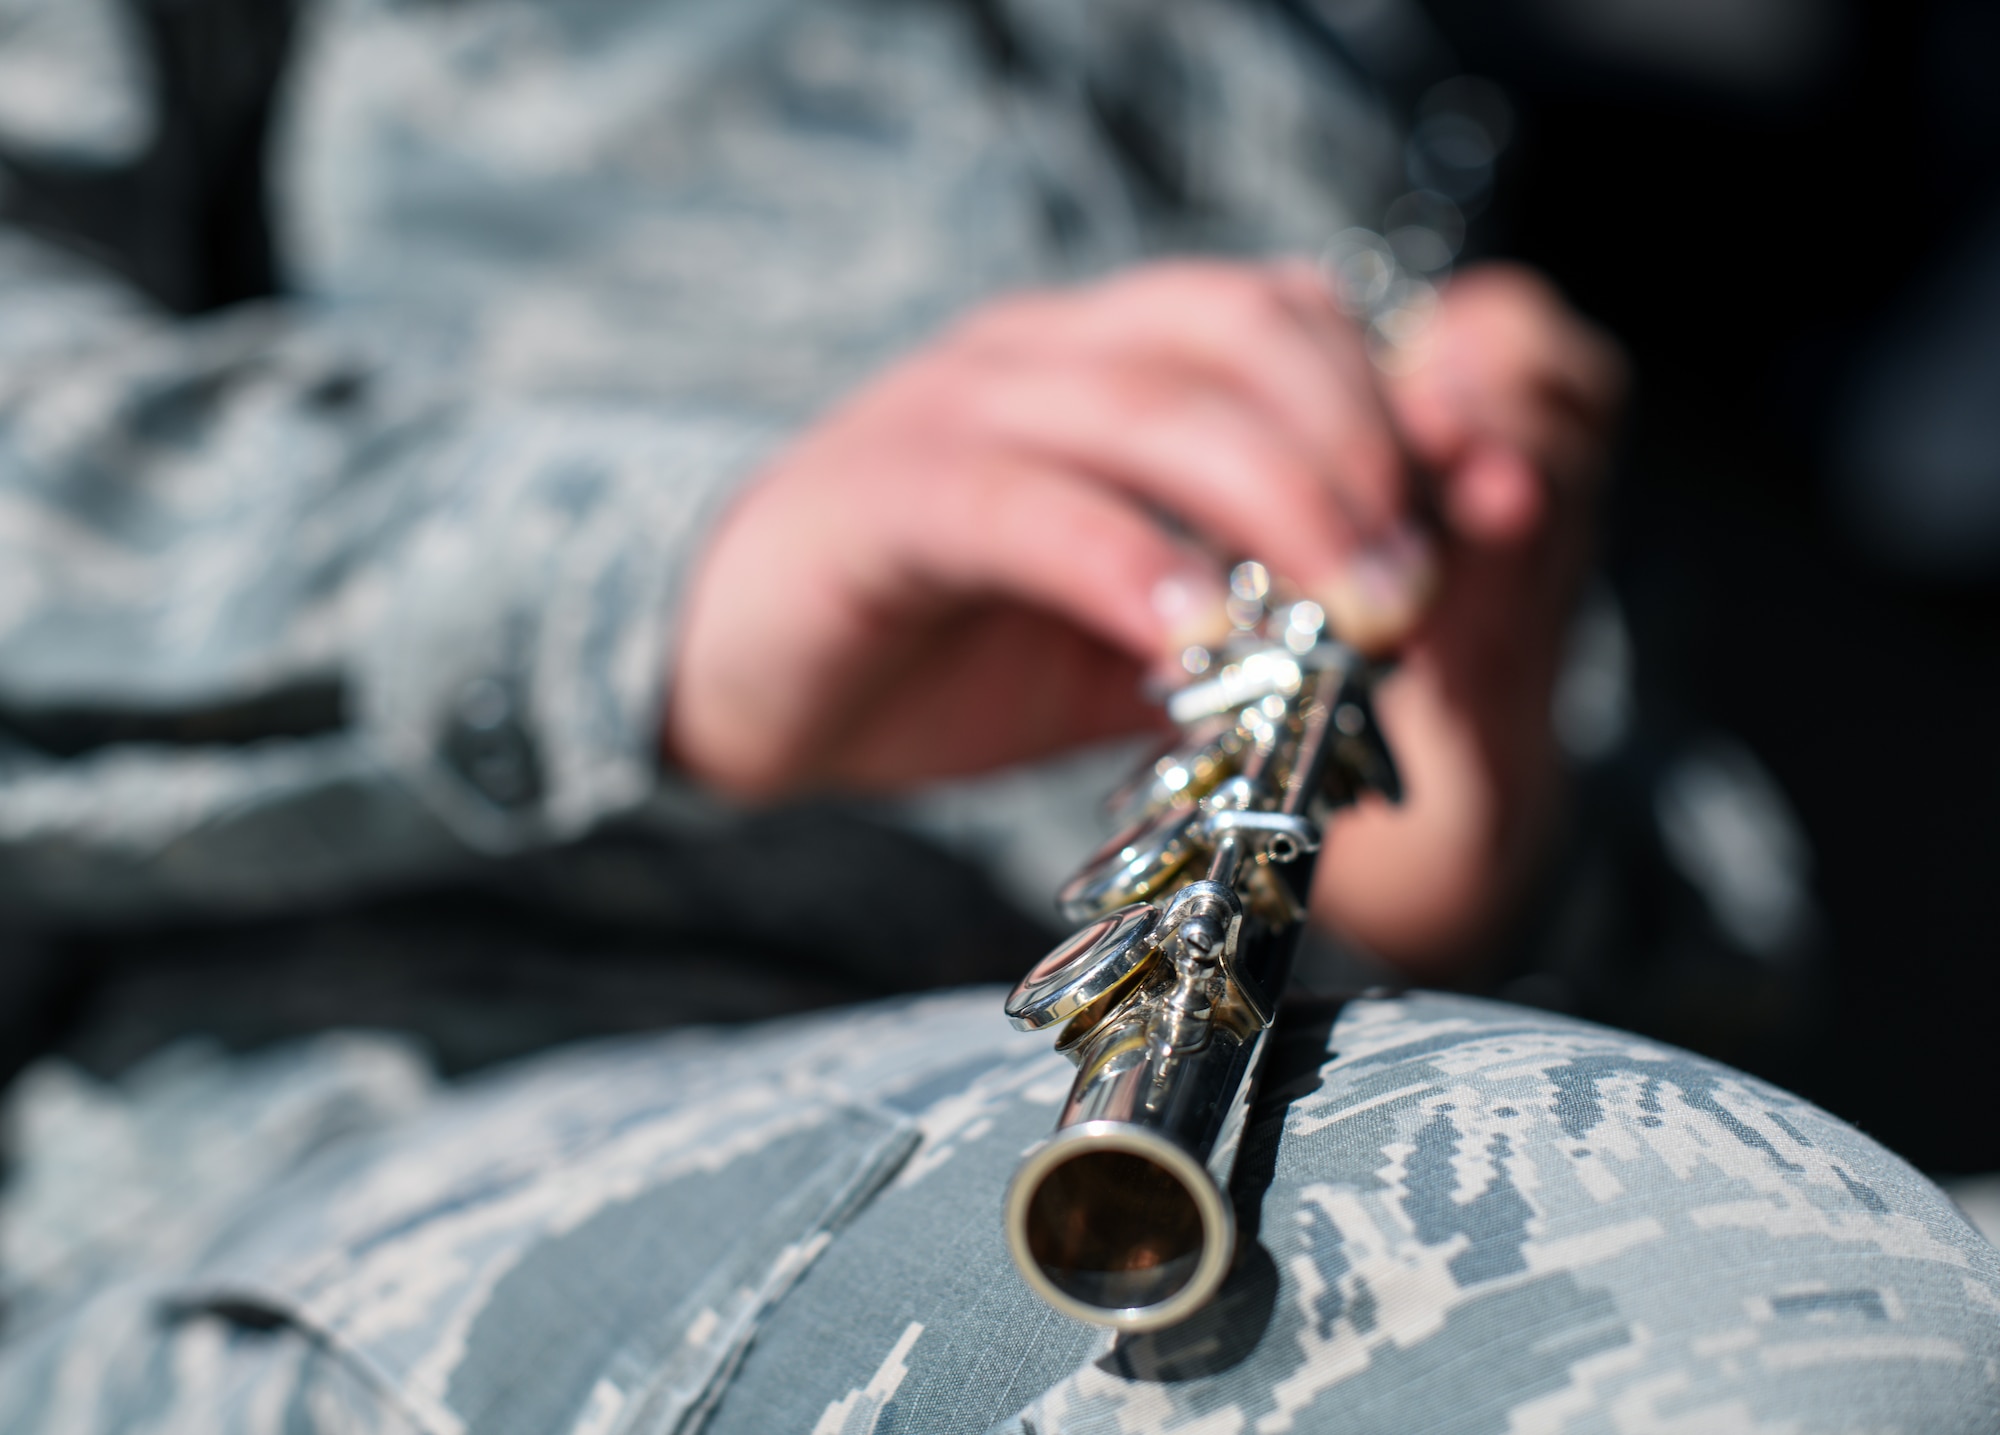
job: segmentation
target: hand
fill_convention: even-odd
[[[1380,715],[1401,760],[1410,797],[1402,809],[1371,801],[1334,823],[1318,868],[1314,916],[1422,976],[1450,975],[1503,917],[1541,857],[1559,801],[1561,773],[1548,711],[1569,613],[1589,554],[1593,497],[1625,386],[1624,361],[1612,342],[1573,314],[1549,285],[1523,269],[1496,265],[1468,271],[1450,283],[1430,327],[1388,385],[1391,410],[1411,451],[1435,476],[1435,507],[1442,521],[1443,582],[1434,604],[1403,649],[1401,665],[1380,693]]]
[[[691,588],[665,730],[669,753],[693,774],[739,796],[774,796],[814,787],[889,788],[1026,759],[1161,721],[1138,696],[1142,673],[1223,632],[1226,560],[1254,554],[1321,602],[1344,638],[1378,652],[1418,634],[1382,703],[1412,788],[1404,809],[1369,808],[1338,823],[1319,895],[1327,916],[1390,957],[1419,963],[1459,951],[1518,884],[1515,836],[1534,833],[1548,804],[1547,684],[1583,531],[1582,477],[1593,463],[1616,360],[1524,275],[1468,276],[1448,290],[1422,361],[1385,393],[1359,337],[1310,267],[1175,263],[1086,289],[1003,301],[860,392],[760,474],[719,528]],[[1446,570],[1438,613],[1422,622],[1439,582],[1439,547],[1417,524],[1405,443],[1442,476]]]
[[[666,723],[669,752],[692,773],[736,795],[772,796],[814,786],[886,789],[1040,756],[1085,740],[1159,725],[1160,713],[1139,698],[1141,672],[1226,631],[1222,554],[1253,554],[1309,589],[1352,639],[1388,642],[1413,623],[1432,581],[1430,546],[1408,523],[1407,473],[1364,346],[1311,267],[1175,263],[1072,292],[1030,295],[995,304],[861,392],[775,460],[726,516],[693,582]]]

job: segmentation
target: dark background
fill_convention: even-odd
[[[1637,373],[1634,411],[1608,516],[1606,567],[1635,639],[1641,746],[1701,722],[1740,736],[1788,793],[1813,849],[1813,890],[1825,920],[1807,971],[1781,983],[1772,1019],[1706,1045],[1799,1088],[1935,1170],[2000,1168],[1996,1026],[2000,1026],[2000,727],[2000,547],[1981,523],[1983,497],[2000,489],[2000,314],[1968,309],[2000,254],[2000,7],[1963,1],[1822,6],[1810,55],[1752,82],[1670,56],[1608,55],[1550,21],[1554,5],[1443,0],[1436,12],[1466,68],[1501,79],[1516,101],[1522,130],[1498,185],[1493,248],[1540,265],[1629,346]],[[1922,412],[1879,454],[1857,456],[1851,418],[1881,385],[1952,374],[1976,396],[1960,511],[1944,516],[1957,541],[1914,542],[1882,517],[1880,495],[1947,425]],[[1668,972],[1598,978],[1592,1014],[1682,1037],[1717,1028],[1770,985],[1747,967],[1718,984],[1713,949]],[[1634,961],[1674,966],[1657,928],[1633,943]],[[1669,990],[1707,1005],[1707,1014],[1666,1011],[1639,998]]]

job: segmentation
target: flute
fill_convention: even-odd
[[[1184,661],[1194,679],[1166,699],[1181,739],[1112,800],[1137,816],[1060,890],[1057,909],[1082,928],[1034,966],[1006,999],[1006,1015],[1023,1031],[1063,1026],[1057,1044],[1079,1067],[1052,1138],[1027,1154],[1004,1198],[1008,1247],[1027,1284],[1059,1312],[1130,1332],[1182,1321],[1217,1294],[1233,1263],[1237,1232],[1227,1188],[1261,1064],[1303,930],[1323,822],[1369,790],[1400,801],[1397,766],[1376,722],[1370,693],[1380,670],[1329,634],[1317,604],[1277,597],[1261,564],[1243,563],[1231,573],[1233,634],[1219,649],[1191,649]]]

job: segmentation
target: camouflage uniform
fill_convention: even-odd
[[[852,383],[982,299],[1020,286],[1088,276],[1166,246],[1310,250],[1395,177],[1393,138],[1307,66],[1274,18],[1218,0],[1190,0],[1160,24],[1153,5],[1020,3],[1013,61],[991,61],[967,10],[929,0],[702,4],[324,1],[304,11],[273,140],[274,225],[296,297],[174,322],[113,281],[17,232],[0,234],[0,702],[10,714],[231,712],[315,696],[338,717],[224,752],[118,743],[63,761],[22,743],[0,752],[0,895],[20,909],[89,916],[282,906],[439,869],[464,850],[505,851],[572,836],[647,797],[677,590],[717,508],[760,455]],[[0,52],[0,93],[46,90],[64,64],[91,95],[144,66],[108,60],[120,0],[0,0],[17,34]],[[1130,55],[1183,80],[1157,125],[1180,199],[1160,224],[1089,112],[1123,94]],[[83,108],[91,132],[50,136],[19,120],[4,149],[116,154],[147,142],[142,103]]]
[[[706,1432],[711,1435],[1229,1431],[1989,1431],[2000,1427],[2000,1257],[1928,1182],[1865,1137],[1799,1100],[1687,1054],[1582,1023],[1463,998],[1416,996],[1294,1010],[1273,1082],[1247,1137],[1233,1192],[1251,1242],[1217,1305],[1169,1332],[1117,1341],[1044,1310],[1012,1273],[999,1233],[999,1191],[1024,1148],[1047,1134],[1070,1077],[1066,1060],[1007,1028],[988,989],[774,1023],[573,1047],[439,1091],[395,1042],[339,1036],[235,1061],[183,1047],[108,1090],[53,1064],[35,1070],[13,1104],[27,1177],[10,1201],[5,1249],[17,1322],[0,1355],[0,1429],[19,1430]]]
[[[1187,246],[1248,253],[1313,246],[1397,187],[1395,130],[1300,45],[1278,8],[1197,0],[947,6],[910,0],[322,1],[301,16],[272,169],[295,296],[183,322],[25,232],[0,232],[0,785],[0,890],[12,910],[60,922],[283,908],[572,837],[658,793],[652,754],[677,592],[715,510],[760,456],[851,382],[983,297]],[[1251,1240],[1221,1304],[1177,1331],[1118,1343],[1041,1310],[1010,1272],[998,1239],[998,1192],[1023,1148],[1046,1134],[1068,1071],[981,990],[731,1031],[699,1030],[561,1050],[451,1086],[398,1038],[334,1034],[244,1057],[180,1045],[108,1085],[50,1059],[15,1083],[7,1112],[15,1172],[0,1210],[0,1429],[26,1431],[738,1432],[2000,1429],[2000,1259],[1920,1176],[1834,1119],[1749,1079],[1633,1037],[1476,1002],[1417,996],[1297,1012],[1233,1192]],[[0,0],[0,133],[10,153],[110,165],[153,142],[169,90],[132,50],[151,0]],[[176,723],[256,739],[191,743]],[[96,723],[109,741],[36,741]],[[1150,168],[1117,140],[1152,135]]]

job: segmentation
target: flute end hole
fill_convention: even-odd
[[[1082,1151],[1050,1169],[1034,1192],[1025,1215],[1029,1255],[1052,1284],[1076,1300],[1104,1310],[1128,1310],[1160,1305],[1186,1287],[1200,1263],[1205,1237],[1200,1206],[1180,1178],[1156,1162],[1126,1151]]]

